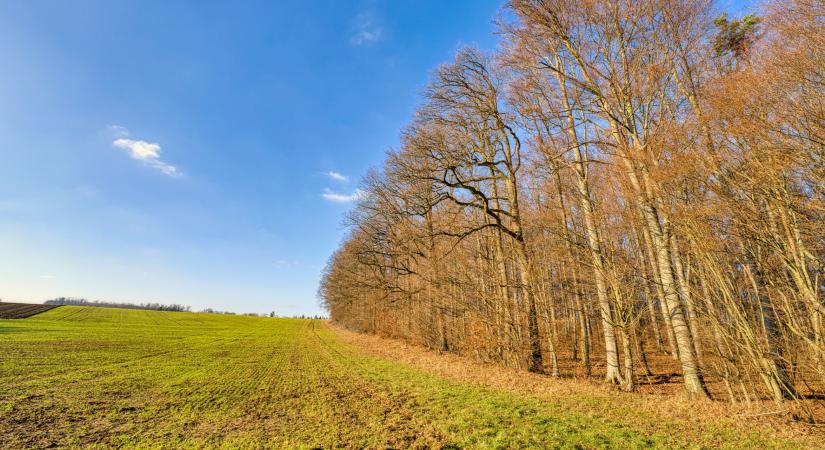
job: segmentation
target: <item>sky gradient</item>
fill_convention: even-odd
[[[322,313],[315,295],[322,266],[343,237],[342,216],[357,195],[358,179],[371,167],[379,164],[414,110],[429,72],[463,45],[495,48],[494,22],[501,0],[414,1],[137,1],[0,1],[0,186],[0,299],[37,302],[58,296],[74,296],[106,301],[182,303],[193,307],[287,315]]]

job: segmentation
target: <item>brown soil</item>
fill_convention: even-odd
[[[0,305],[0,319],[24,319],[41,313],[57,307],[59,305],[30,304],[20,303],[8,303],[2,302]]]

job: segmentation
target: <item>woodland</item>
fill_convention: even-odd
[[[629,392],[656,383],[678,384],[687,397],[741,403],[764,401],[809,403],[825,391],[825,25],[825,4],[820,0],[768,1],[756,13],[734,18],[720,13],[719,5],[703,0],[510,0],[495,23],[500,46],[491,53],[467,46],[433,72],[416,111],[383,164],[363,178],[360,199],[345,221],[350,231],[325,268],[318,293],[333,322],[350,330],[394,338],[500,365],[560,377],[596,378]]]

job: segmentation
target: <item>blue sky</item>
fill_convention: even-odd
[[[61,295],[120,301],[155,301],[246,312],[317,313],[316,289],[321,268],[342,237],[342,216],[362,174],[380,161],[411,114],[429,70],[448,58],[463,43],[493,46],[492,23],[500,1],[407,2],[296,1],[292,2],[54,1],[0,1],[0,185],[0,297],[7,301],[39,301]]]
[[[495,47],[494,21],[501,0],[399,1],[66,1],[0,1],[0,192],[0,297],[7,301],[40,301],[60,295],[115,301],[176,303],[241,312],[276,312],[283,315],[320,313],[315,295],[320,271],[344,234],[341,222],[362,174],[380,162],[413,111],[429,72],[466,43],[487,49]]]

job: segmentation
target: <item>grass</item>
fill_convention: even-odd
[[[759,433],[746,433],[721,425],[707,437],[682,431],[679,427],[652,427],[586,411],[574,411],[559,403],[524,392],[488,386],[436,374],[413,365],[372,356],[340,338],[339,333],[324,322],[314,321],[64,306],[24,320],[0,320],[0,444],[0,448],[67,446],[150,448],[220,447],[225,448],[582,448],[717,447],[721,441],[730,448],[794,448],[796,444]]]

